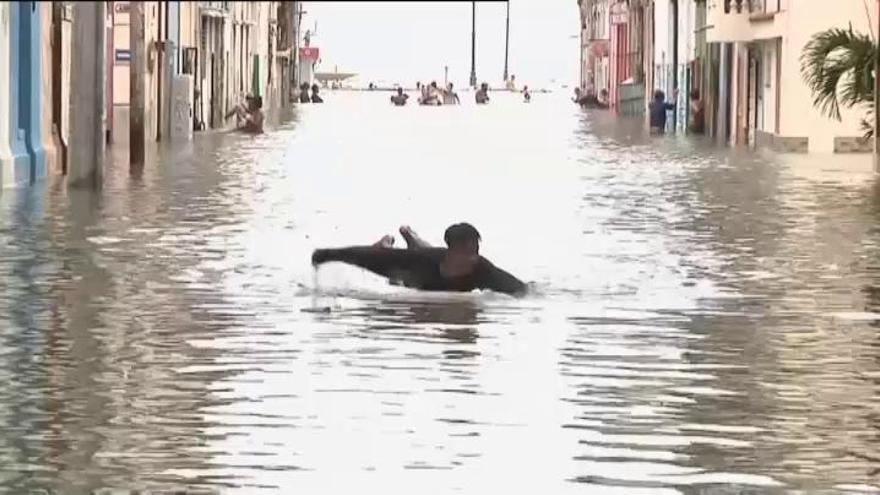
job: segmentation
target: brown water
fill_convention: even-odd
[[[768,157],[675,138],[647,138],[635,125],[579,111],[561,95],[535,95],[528,106],[513,96],[497,95],[490,106],[431,107],[390,107],[387,93],[329,93],[323,106],[308,106],[265,136],[200,135],[192,146],[164,153],[140,176],[132,177],[124,165],[109,168],[103,191],[69,191],[49,184],[0,195],[0,493],[89,493],[94,490],[185,490],[227,493],[634,493],[639,494],[876,492],[880,479],[880,195],[870,175],[852,171],[845,157]],[[319,271],[319,290],[308,257],[315,247],[372,242],[406,223],[436,243],[449,223],[468,219],[483,232],[485,256],[536,286],[524,301],[491,294],[449,295],[423,294],[395,287],[350,267],[329,264]]]

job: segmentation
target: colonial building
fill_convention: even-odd
[[[866,16],[865,3],[858,1],[834,2],[834,8],[828,8],[828,3],[821,0],[718,0],[707,4],[706,42],[719,45],[721,70],[718,94],[712,96],[723,102],[715,117],[727,121],[718,127],[726,130],[728,142],[771,148],[781,151],[798,152],[816,151],[825,152],[871,151],[872,143],[860,140],[860,121],[865,112],[855,109],[843,109],[841,122],[824,116],[812,104],[813,98],[800,73],[800,59],[804,48],[814,34],[833,27],[851,26],[854,30],[866,33],[876,32]],[[876,16],[876,5],[872,13]]]

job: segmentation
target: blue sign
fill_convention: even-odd
[[[115,61],[120,62],[127,62],[131,60],[131,54],[130,50],[126,49],[115,49]]]

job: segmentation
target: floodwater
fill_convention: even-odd
[[[305,106],[262,137],[202,133],[191,146],[162,151],[140,176],[121,164],[109,165],[102,191],[68,190],[51,183],[1,194],[0,216],[0,493],[128,493],[135,490],[187,490],[192,493],[542,493],[653,494],[742,493],[876,493],[880,484],[880,191],[860,157],[777,157],[715,148],[709,143],[675,137],[649,138],[635,125],[573,108],[566,95],[535,94],[527,106],[516,95],[494,95],[491,106],[476,107],[467,93],[461,107],[391,107],[387,93],[327,93],[325,105]],[[315,273],[308,260],[315,247],[370,243],[406,224],[438,244],[448,223],[473,222],[483,234],[483,255],[535,286],[532,295],[520,300],[493,294],[424,294],[396,287],[351,267],[328,264]]]

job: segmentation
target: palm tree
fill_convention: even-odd
[[[875,90],[875,64],[878,54],[878,47],[871,35],[854,32],[850,25],[849,29],[834,28],[814,34],[803,50],[801,57],[801,73],[813,96],[813,105],[826,116],[841,120],[840,107],[868,106],[866,116],[861,122],[867,138],[874,134],[873,115],[873,106]]]

